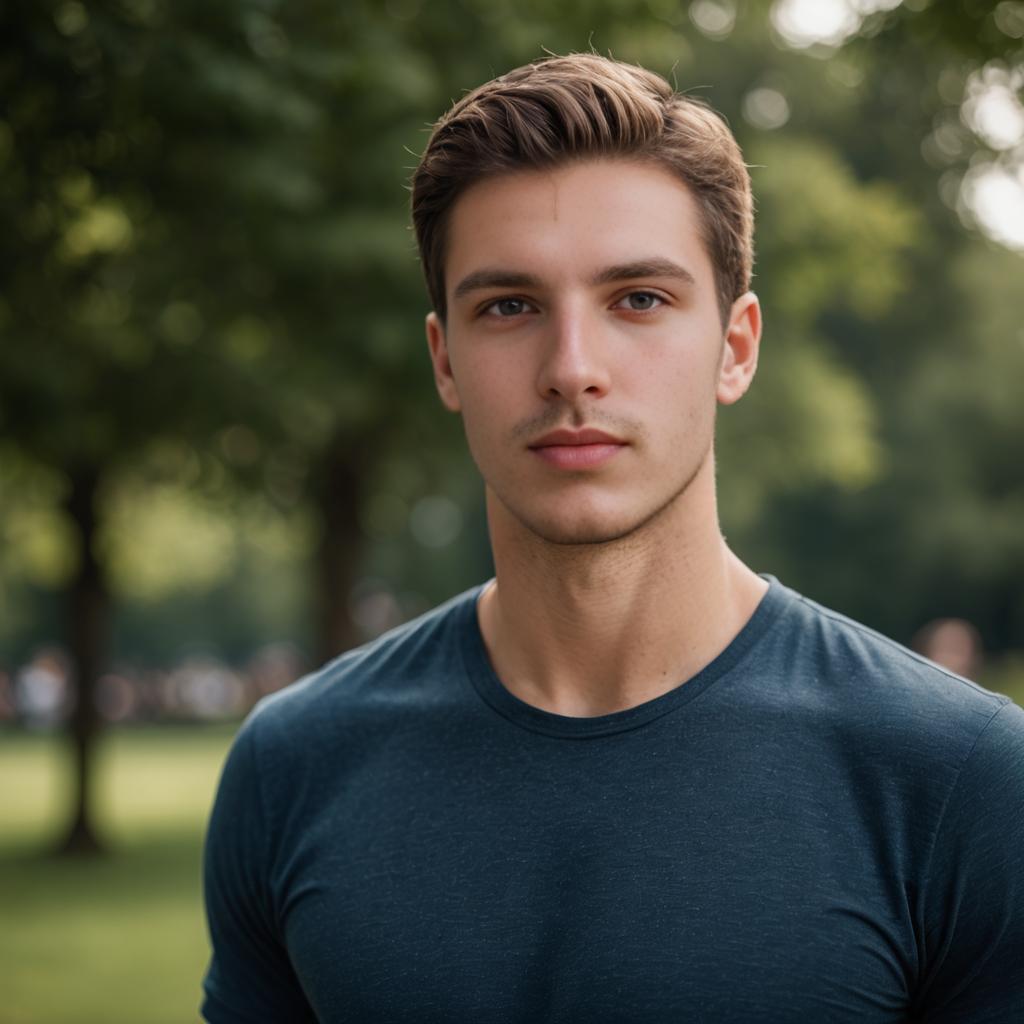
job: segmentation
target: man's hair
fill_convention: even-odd
[[[546,58],[514,70],[475,89],[456,103],[436,124],[412,180],[412,217],[431,303],[440,318],[447,316],[444,270],[448,219],[454,203],[469,187],[486,178],[518,171],[550,169],[584,159],[625,158],[650,162],[666,168],[688,187],[699,208],[703,240],[713,265],[718,302],[724,324],[733,301],[749,289],[753,257],[753,207],[749,176],[738,146],[723,119],[700,101],[678,93],[661,77],[647,70],[593,54],[586,53]]]

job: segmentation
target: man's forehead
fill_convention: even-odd
[[[626,277],[621,268],[633,266],[637,276],[673,276],[711,283],[712,274],[702,237],[699,211],[687,187],[666,169],[653,163],[616,159],[573,163],[551,170],[518,172],[486,179],[469,188],[453,205],[447,231],[446,283],[450,293],[466,294],[465,278],[474,275],[474,286],[487,274],[497,286],[502,273],[508,279],[505,284],[514,288],[516,276],[549,279],[570,276],[596,282]]]
[[[454,202],[451,213],[452,218],[462,209],[477,210],[484,206],[497,215],[513,216],[527,206],[537,216],[545,216],[557,221],[562,213],[570,211],[574,198],[584,201],[600,195],[606,208],[610,200],[636,198],[637,193],[657,189],[665,196],[671,194],[692,213],[697,211],[690,189],[682,179],[663,164],[652,160],[610,156],[597,158],[573,160],[550,168],[525,168],[487,176],[468,186]]]

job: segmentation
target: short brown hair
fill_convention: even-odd
[[[431,303],[443,321],[446,314],[444,270],[447,219],[453,204],[467,188],[486,177],[528,169],[547,169],[580,159],[609,157],[648,160],[666,167],[689,188],[701,212],[704,241],[714,269],[717,295],[724,324],[733,301],[749,289],[753,256],[753,208],[749,175],[738,146],[723,119],[700,101],[677,93],[660,75],[591,53],[546,58],[514,70],[479,87],[458,101],[436,124],[412,180],[412,217]]]

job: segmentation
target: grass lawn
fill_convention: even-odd
[[[46,855],[63,829],[68,811],[68,755],[59,737],[0,732],[0,1015],[5,1024],[173,1024],[198,1020],[199,986],[209,952],[201,903],[200,861],[203,830],[219,772],[234,728],[128,728],[107,734],[99,751],[97,782],[98,819],[112,851],[108,857],[65,861]]]

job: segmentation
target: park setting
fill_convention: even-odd
[[[203,835],[231,740],[254,705],[320,666],[492,576],[482,484],[458,421],[438,401],[422,325],[430,307],[409,218],[410,176],[441,112],[478,83],[546,55],[591,52],[647,67],[722,114],[742,148],[756,201],[754,280],[765,320],[760,366],[750,394],[717,414],[718,511],[728,544],[747,563],[992,691],[1024,704],[1024,2],[1007,0],[605,0],[560,4],[482,0],[360,2],[48,0],[7,4],[0,15],[0,739],[0,1024],[157,1024],[197,1020],[210,947],[202,900]]]

